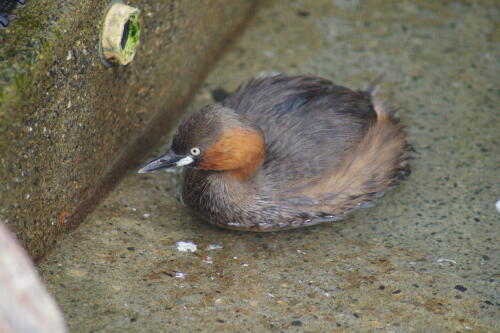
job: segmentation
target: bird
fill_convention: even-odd
[[[341,220],[354,210],[372,206],[375,200],[403,180],[410,170],[408,163],[410,146],[407,142],[404,127],[386,102],[376,100],[373,87],[367,90],[352,90],[317,76],[280,74],[274,76],[251,79],[219,103],[208,105],[189,113],[174,132],[169,150],[137,171],[145,174],[162,168],[183,167],[182,202],[197,216],[213,225],[230,229],[259,232],[266,232],[292,229]]]

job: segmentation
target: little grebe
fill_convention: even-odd
[[[391,186],[407,171],[408,146],[401,125],[382,104],[373,102],[371,92],[354,91],[318,77],[278,75],[249,81],[219,104],[204,107],[187,116],[174,134],[171,147],[166,154],[150,162],[138,172],[143,173],[174,166],[186,166],[182,195],[183,202],[195,211],[197,215],[211,223],[226,228],[261,232],[296,228],[340,219],[348,212],[356,208],[369,206],[373,200]]]

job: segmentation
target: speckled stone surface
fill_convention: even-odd
[[[277,72],[318,74],[350,87],[363,88],[382,73],[381,91],[399,110],[414,149],[413,173],[403,185],[385,195],[374,208],[356,212],[349,220],[293,231],[265,234],[235,232],[212,227],[191,216],[175,198],[179,174],[162,172],[138,176],[132,165],[129,174],[77,231],[64,238],[40,264],[40,270],[65,313],[73,332],[347,332],[500,332],[499,263],[500,214],[494,204],[500,198],[499,169],[500,162],[499,99],[500,6],[495,1],[397,1],[296,1],[276,0],[263,7],[237,44],[222,58],[196,96],[191,109],[212,102],[251,76]],[[181,252],[178,247],[180,241],[196,244],[196,252]],[[166,145],[151,152],[146,160],[165,150]]]
[[[163,130],[174,123],[191,98],[202,79],[229,40],[238,32],[252,12],[257,1],[238,0],[190,1],[159,1],[135,0],[127,2],[142,11],[142,28],[140,45],[133,62],[126,66],[105,68],[99,58],[98,49],[101,21],[109,0],[47,0],[43,1],[30,1],[18,12],[20,17],[0,33],[0,215],[16,233],[31,255],[38,257],[53,244],[61,232],[77,225],[94,206],[96,202],[122,174],[131,161],[155,143]]]

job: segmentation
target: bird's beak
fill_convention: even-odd
[[[148,163],[137,172],[140,173],[146,173],[154,171],[159,169],[172,167],[177,166],[184,166],[192,164],[194,162],[194,158],[189,155],[178,155],[170,151],[165,154],[153,160]]]

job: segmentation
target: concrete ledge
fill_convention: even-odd
[[[231,37],[235,35],[255,9],[257,1],[234,0],[192,1],[130,1],[129,4],[140,8],[142,20],[141,42],[134,61],[126,66],[106,68],[101,64],[98,54],[99,27],[107,1],[51,1],[31,2],[19,12],[20,18],[0,33],[0,202],[0,215],[15,232],[23,244],[34,257],[39,257],[56,239],[61,232],[77,225],[106,191],[142,152],[146,150],[173,125],[207,71]]]

